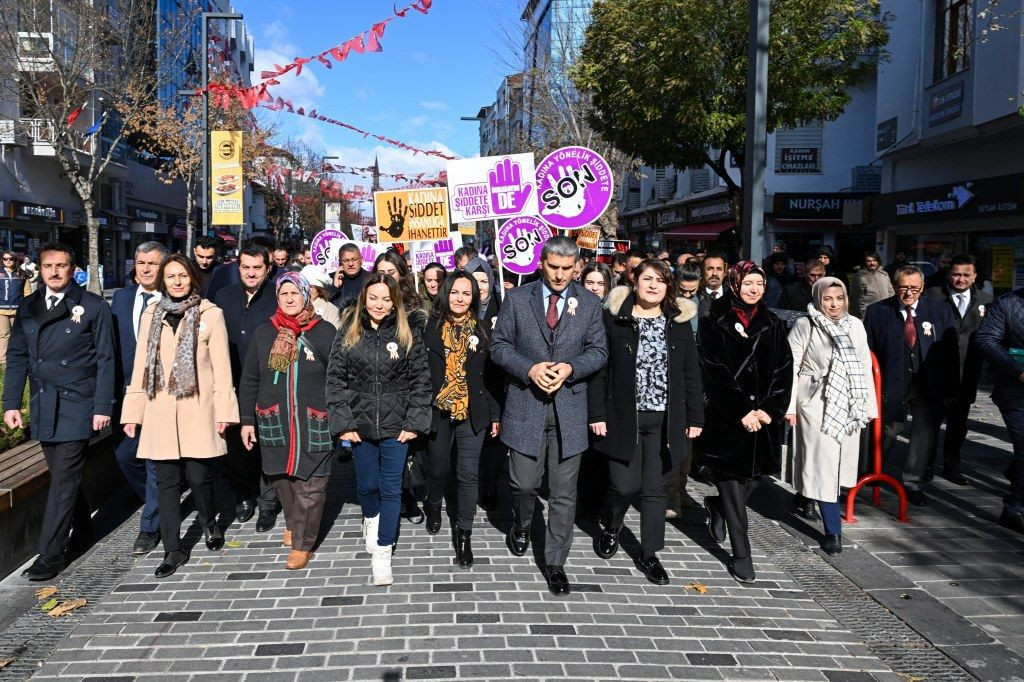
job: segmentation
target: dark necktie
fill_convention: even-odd
[[[136,326],[136,336],[138,333],[141,325],[141,321],[142,315],[151,299],[153,298],[154,294],[150,293],[142,293],[142,304],[139,311],[136,321],[135,328]]]
[[[549,295],[549,302],[546,315],[547,324],[550,330],[554,331],[558,324],[558,316],[557,303],[561,295],[558,294],[553,293]]]
[[[49,303],[48,310],[52,310],[57,304],[59,300],[59,297],[55,295],[50,295],[47,299]]]
[[[910,306],[906,306],[906,318],[904,326],[904,332],[905,342],[910,349],[913,349],[917,343],[917,333],[914,321],[913,311]]]

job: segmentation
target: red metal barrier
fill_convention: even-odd
[[[858,523],[853,511],[857,495],[863,486],[873,484],[872,500],[875,507],[880,507],[884,506],[881,500],[881,484],[886,484],[892,487],[898,496],[899,502],[899,507],[897,519],[901,522],[907,522],[907,498],[905,489],[900,481],[882,472],[882,445],[883,441],[882,400],[881,374],[876,356],[871,353],[872,371],[878,407],[878,416],[872,423],[872,429],[873,471],[861,477],[853,488],[848,491],[846,504],[845,523]]]

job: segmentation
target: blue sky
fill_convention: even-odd
[[[271,93],[368,131],[426,149],[439,149],[461,157],[478,155],[478,124],[460,121],[460,116],[475,116],[480,107],[491,103],[503,76],[511,72],[507,35],[521,36],[521,0],[435,0],[427,16],[414,10],[388,24],[380,53],[351,54],[347,60],[328,69],[315,61],[305,66],[301,75],[285,74]],[[393,14],[391,0],[337,0],[333,2],[252,0],[233,0],[255,40],[256,78],[261,70],[334,47]],[[264,110],[261,115],[277,121],[281,130],[301,138],[327,155],[342,157],[337,163],[350,166],[368,166],[378,154],[382,172],[398,173],[438,172],[445,161],[408,152],[326,123]],[[346,185],[369,184],[365,179],[345,176]],[[398,0],[399,9],[412,0]]]

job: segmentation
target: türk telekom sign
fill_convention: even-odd
[[[1024,214],[1024,173],[957,182],[881,195],[869,199],[869,214],[872,225],[885,226],[953,220],[968,220]]]

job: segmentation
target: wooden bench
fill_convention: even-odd
[[[0,513],[6,512],[25,499],[37,490],[47,485],[50,479],[49,472],[46,465],[41,444],[34,440],[25,442],[0,454]]]

